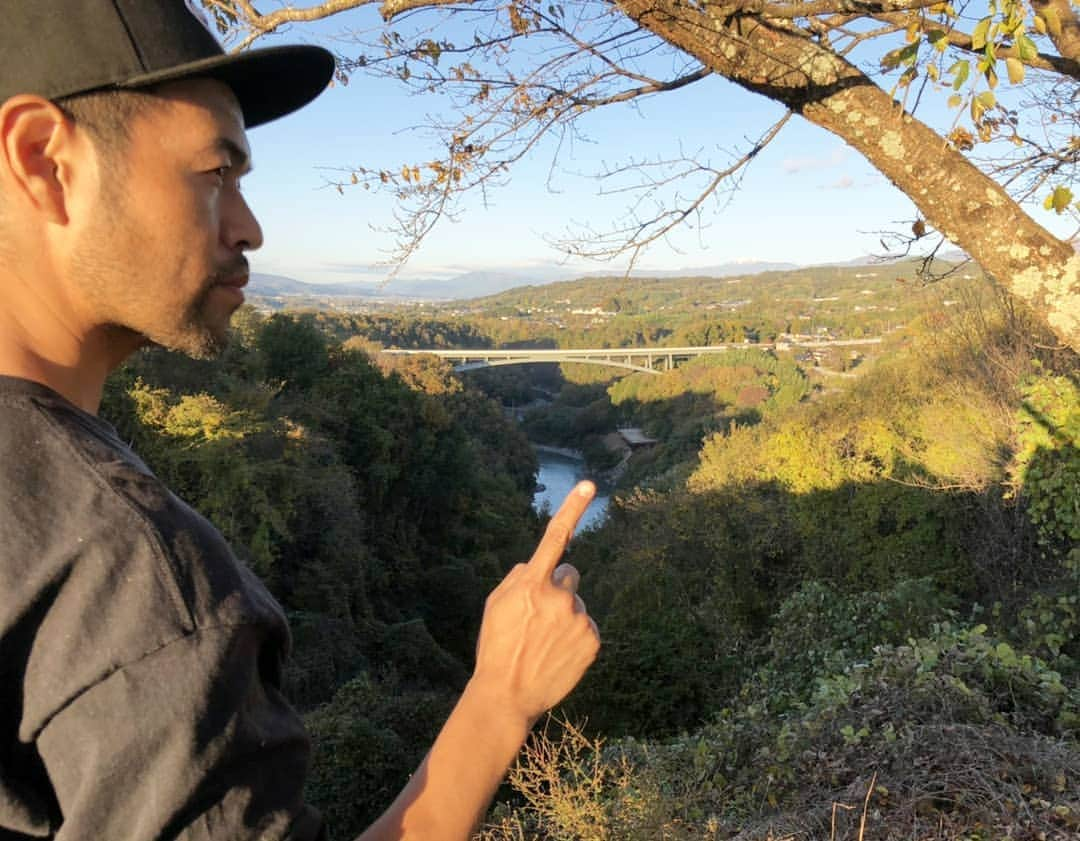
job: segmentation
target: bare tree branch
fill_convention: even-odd
[[[924,9],[938,4],[941,0],[865,0],[812,0],[808,2],[786,3],[781,4],[768,2],[764,0],[741,0],[740,2],[719,4],[717,11],[721,16],[746,15],[759,15],[766,18],[781,19],[792,19],[818,17],[824,15],[849,15],[870,16],[894,12],[904,12]]]
[[[288,6],[266,15],[260,14],[249,0],[204,0],[205,5],[218,10],[231,18],[242,22],[248,33],[237,49],[244,49],[260,37],[273,32],[284,25],[292,23],[305,23],[327,18],[345,11],[374,3],[377,0],[324,0],[318,5],[300,8]]]
[[[588,238],[575,234],[565,239],[552,241],[566,255],[604,260],[613,259],[625,253],[631,254],[627,272],[631,271],[641,253],[650,245],[666,237],[692,216],[699,216],[707,199],[716,194],[720,187],[741,173],[769,143],[773,141],[793,115],[788,111],[756,141],[751,148],[730,165],[720,170],[711,170],[698,162],[696,157],[675,161],[657,161],[650,164],[634,162],[608,171],[597,177],[604,179],[632,172],[643,178],[638,184],[618,188],[608,193],[639,192],[645,198],[654,195],[657,189],[682,180],[690,173],[711,172],[712,177],[703,189],[687,202],[658,202],[658,212],[651,216],[639,216],[633,209],[628,223],[602,234],[590,229]],[[686,164],[682,171],[667,174],[657,178],[648,178],[648,171],[653,167],[667,168],[676,163]]]
[[[380,12],[384,20],[388,22],[405,12],[422,8],[436,6],[444,6],[466,4],[471,0],[385,0],[381,6]]]

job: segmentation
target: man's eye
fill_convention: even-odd
[[[220,187],[231,183],[234,188],[239,191],[241,188],[241,178],[244,173],[238,173],[230,163],[207,171],[207,174],[214,176]]]

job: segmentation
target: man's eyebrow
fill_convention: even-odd
[[[242,147],[234,141],[226,137],[219,137],[213,145],[215,149],[225,152],[230,158],[232,163],[232,167],[246,173],[251,171],[253,167],[248,152]]]

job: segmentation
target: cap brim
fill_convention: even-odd
[[[208,58],[126,80],[122,87],[137,88],[160,83],[201,76],[218,79],[231,87],[241,107],[247,128],[252,128],[297,110],[315,99],[328,85],[333,77],[335,66],[333,55],[321,47],[306,45],[293,45],[266,48]]]

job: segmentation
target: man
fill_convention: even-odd
[[[298,718],[280,693],[281,664],[289,639],[281,611],[210,524],[170,493],[96,413],[108,371],[149,341],[204,357],[222,348],[247,279],[246,252],[260,247],[262,234],[238,187],[251,158],[244,129],[299,108],[325,87],[334,69],[330,55],[315,47],[279,48],[226,57],[190,3],[179,0],[22,0],[7,5],[0,35],[0,450],[0,839],[309,839],[326,837],[320,817],[300,799],[309,745]],[[391,808],[361,838],[463,839],[469,836],[535,720],[571,690],[597,653],[600,639],[576,592],[578,574],[558,560],[594,490],[586,482],[568,497],[529,563],[517,566],[487,599],[475,672],[428,756]]]

